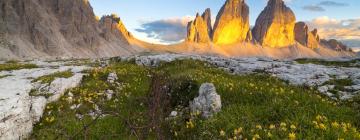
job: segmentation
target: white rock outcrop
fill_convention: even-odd
[[[190,106],[191,112],[196,113],[200,113],[202,117],[206,118],[210,118],[211,117],[216,113],[220,112],[221,110],[221,99],[220,95],[217,94],[215,87],[212,83],[205,83],[201,85],[199,91],[199,96],[195,98],[194,99],[194,100],[190,102]]]
[[[0,79],[0,140],[12,140],[25,139],[31,132],[34,124],[39,121],[42,115],[46,105],[49,101],[54,101],[60,97],[66,89],[72,88],[78,84],[81,80],[83,75],[75,72],[79,72],[87,68],[83,66],[61,66],[61,64],[58,64],[59,68],[52,67],[53,64],[42,62],[36,62],[43,68],[29,69],[25,69],[10,71],[4,71],[0,72],[0,75],[12,75],[7,77]],[[53,81],[47,89],[49,89],[49,95],[52,95],[48,99],[43,96],[30,96],[29,94],[32,89],[37,85],[31,82],[32,80],[41,76],[61,71],[65,71],[71,69],[75,73],[73,77],[67,78],[58,78]]]

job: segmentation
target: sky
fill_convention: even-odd
[[[211,8],[212,16],[214,21],[219,10],[225,2],[225,0],[89,0],[97,16],[108,15],[114,13],[120,16],[122,21],[130,32],[136,37],[143,40],[154,43],[169,44],[178,42],[184,39],[186,35],[186,24],[193,19],[197,12],[201,13],[207,8]],[[297,21],[304,21],[308,23],[311,28],[318,28],[321,37],[326,39],[335,38],[343,41],[354,47],[360,46],[360,0],[284,0],[289,7],[293,10],[297,18]],[[250,8],[250,24],[254,25],[257,17],[266,5],[267,0],[246,0],[246,2]]]

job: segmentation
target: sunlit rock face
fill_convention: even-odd
[[[212,27],[211,16],[211,12],[210,8],[207,8],[203,14],[202,13],[202,17],[205,22],[207,26],[209,37],[211,37],[212,33]]]
[[[203,17],[198,14],[197,13],[195,20],[188,23],[187,32],[187,36],[186,40],[187,42],[202,43],[207,43],[211,42],[211,40],[209,34],[210,34],[209,31],[208,27],[207,20],[203,19]],[[205,13],[202,15],[205,15],[206,11]]]
[[[315,29],[314,31],[310,32],[309,29],[308,25],[307,25],[303,22],[297,22],[295,25],[295,30],[294,28],[295,36],[295,40],[301,44],[307,47],[314,49],[319,47],[319,40],[318,42],[319,36],[317,34],[317,30]]]
[[[213,32],[213,42],[218,45],[224,45],[233,44],[246,41],[250,41],[252,38],[249,21],[249,8],[247,4],[246,4],[244,0],[227,0],[225,4],[221,9],[217,16]]]
[[[287,47],[295,44],[294,29],[296,18],[292,10],[286,6],[283,0],[269,0],[267,5],[256,20],[256,23],[252,33],[254,38],[258,42],[263,46],[272,47],[274,48]]]
[[[123,41],[127,41],[128,39],[132,37],[131,33],[129,32],[128,31],[124,25],[121,20],[119,16],[112,14],[114,15],[103,16],[99,22],[100,24],[100,26],[102,26],[104,31],[103,32],[102,36],[107,40],[110,40],[111,34],[115,35],[116,37],[122,39]]]

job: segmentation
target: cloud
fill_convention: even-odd
[[[190,16],[186,16],[184,17],[171,18],[167,19],[157,20],[145,22],[142,23],[140,28],[135,29],[135,31],[139,32],[144,33],[146,34],[148,38],[150,38],[158,40],[163,43],[173,43],[178,42],[182,40],[186,37],[186,30],[188,22],[194,19],[194,17]]]
[[[303,7],[304,10],[312,11],[321,12],[326,10],[322,7],[317,5],[308,5]]]
[[[339,7],[348,6],[348,4],[347,3],[343,3],[332,1],[323,1],[319,3],[319,5],[324,6],[330,6]]]
[[[322,16],[324,17],[318,17],[306,23],[308,23],[310,27],[317,28],[320,36],[325,39],[336,39],[344,41],[347,44],[352,47],[360,47],[360,18],[355,19],[351,19],[339,20],[330,18],[326,16]]]
[[[306,5],[301,8],[308,11],[319,12],[321,12],[326,11],[324,7],[344,7],[349,5],[346,3],[337,2],[328,0],[324,1],[322,1],[315,5]]]

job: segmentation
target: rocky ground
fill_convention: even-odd
[[[88,69],[88,66],[74,66],[70,65],[66,66],[67,62],[36,62],[26,62],[36,64],[40,68],[15,70],[7,71],[1,71],[0,75],[5,77],[0,78],[0,121],[0,139],[17,139],[26,137],[32,130],[33,126],[40,118],[43,114],[43,112],[47,103],[58,100],[58,99],[64,92],[67,89],[75,87],[80,83],[83,76],[82,71]],[[55,77],[55,79],[49,83],[32,82],[33,80],[42,76],[49,75],[58,72],[68,71],[69,69],[74,75],[68,78]],[[39,86],[46,87],[47,92],[49,93],[49,97],[41,96],[30,96],[30,94],[33,90],[38,88]]]
[[[39,68],[0,71],[0,139],[21,139],[27,137],[31,132],[34,126],[42,117],[46,109],[46,105],[60,99],[63,94],[69,89],[76,87],[82,82],[83,76],[88,73],[83,71],[91,68],[93,66],[83,62],[71,61],[48,62],[38,61],[31,61],[29,62],[21,62],[36,64]],[[290,85],[302,86],[307,88],[316,89],[323,94],[337,101],[348,100],[359,94],[360,88],[360,72],[359,61],[351,67],[327,66],[316,64],[301,64],[295,61],[275,60],[264,58],[227,58],[208,56],[169,54],[162,54],[160,55],[152,55],[124,57],[113,58],[111,61],[124,61],[122,62],[135,61],[136,65],[155,68],[166,62],[173,62],[177,60],[185,60],[190,59],[204,61],[214,66],[234,75],[246,75],[256,73],[265,73],[289,83]],[[110,73],[106,80],[112,85],[121,85],[124,83],[116,83],[119,81],[116,73]],[[116,90],[105,90],[103,92],[107,99],[111,100],[115,94]],[[71,71],[71,75],[62,77],[61,72]],[[178,112],[174,111],[170,113],[175,117]],[[75,98],[73,94],[67,93],[70,98]],[[78,118],[83,118],[82,114],[76,114]],[[77,108],[77,106],[72,106],[69,108]],[[0,64],[6,64],[5,62],[1,62]],[[96,109],[95,114],[100,109]],[[105,62],[103,67],[107,65]],[[96,65],[97,67],[102,65]]]
[[[181,59],[191,59],[205,61],[229,72],[235,74],[265,73],[270,74],[294,85],[311,87],[316,88],[324,94],[334,99],[346,100],[358,94],[360,90],[360,68],[359,61],[352,67],[348,67],[328,66],[312,64],[300,64],[295,61],[285,61],[262,58],[228,58],[205,56],[174,55],[170,54],[165,54],[163,55],[145,56],[135,57],[136,63],[140,65],[151,66],[156,66],[160,64],[160,62],[169,62]],[[334,89],[340,80],[348,80],[350,81],[348,85],[344,85],[335,90]],[[129,59],[128,56],[120,59],[123,60]]]

